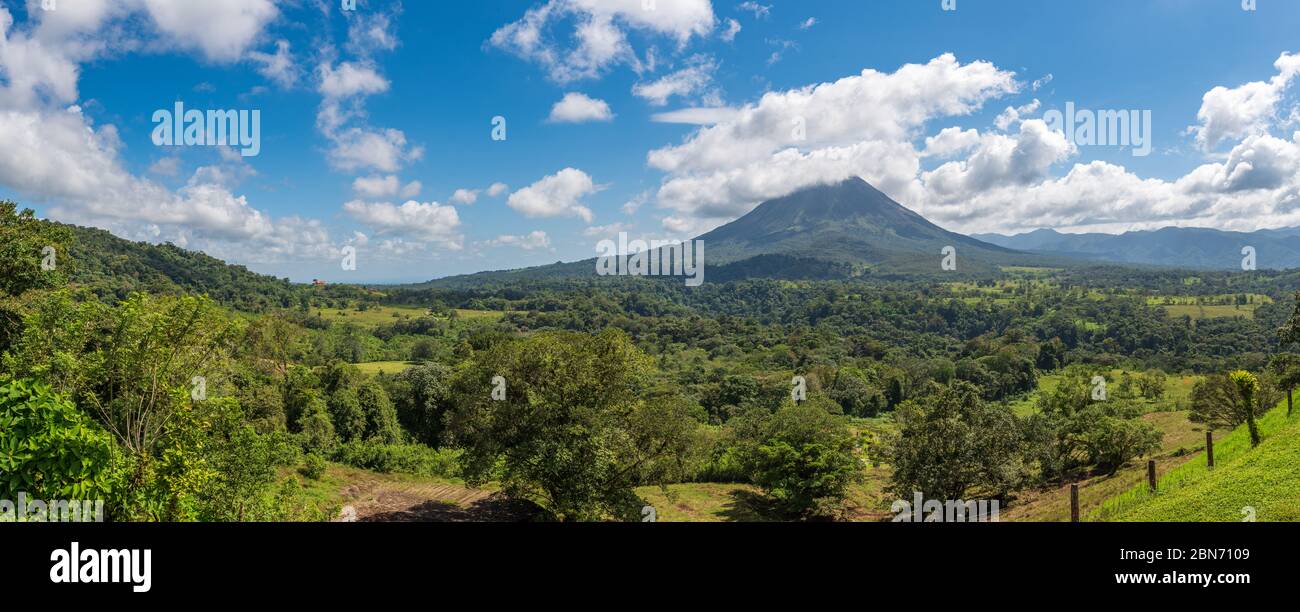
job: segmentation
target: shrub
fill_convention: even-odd
[[[310,453],[305,456],[303,467],[299,471],[303,476],[312,480],[320,480],[323,476],[327,467],[327,462],[323,457],[315,453]]]
[[[0,498],[15,499],[19,491],[33,497],[49,499],[90,500],[107,498],[117,484],[117,453],[110,435],[66,398],[54,393],[48,386],[25,380],[11,380],[0,386]]]
[[[457,453],[449,450],[438,450],[419,444],[387,444],[374,440],[349,442],[339,446],[333,457],[335,461],[350,466],[382,473],[397,473],[423,476],[452,477],[457,475]]]

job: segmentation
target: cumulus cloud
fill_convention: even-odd
[[[32,19],[19,28],[7,8],[0,7],[0,137],[6,144],[0,152],[0,183],[27,201],[44,204],[49,218],[105,228],[132,239],[172,242],[241,261],[269,261],[279,257],[323,257],[333,252],[327,237],[308,222],[293,218],[274,220],[231,190],[243,179],[255,173],[250,166],[222,150],[217,162],[198,168],[184,186],[174,191],[152,180],[132,175],[119,155],[121,144],[113,124],[97,125],[75,105],[80,64],[116,52],[163,46],[195,52],[207,60],[225,62],[241,58],[277,13],[270,2],[241,0],[222,6],[222,15],[212,15],[209,3],[175,3],[140,0],[117,2],[89,0],[60,4],[58,11],[33,11]],[[180,160],[167,156],[151,165],[153,175],[174,177],[180,174]],[[144,32],[119,27],[119,20],[142,13],[150,20]],[[213,23],[229,30],[221,36],[214,35]],[[195,23],[204,22],[205,32],[196,31]]]
[[[499,196],[505,193],[509,190],[509,186],[504,183],[498,182],[488,187],[486,191],[487,195],[494,198]]]
[[[628,40],[629,29],[669,37],[683,47],[692,37],[701,37],[714,30],[715,20],[710,0],[657,0],[654,10],[645,10],[642,0],[551,0],[528,10],[522,18],[497,29],[487,44],[542,66],[552,80],[562,83],[601,76],[615,65],[627,64],[641,71],[642,63]],[[551,31],[560,28],[560,23],[572,24],[572,37],[567,42],[551,38]]]
[[[747,211],[761,201],[786,194],[801,187],[857,174],[898,197],[915,188],[920,156],[911,142],[926,123],[938,118],[971,114],[988,100],[1017,91],[1014,75],[981,61],[962,64],[949,53],[922,64],[908,64],[889,74],[869,69],[837,81],[764,95],[758,102],[745,105],[725,121],[698,130],[683,143],[650,151],[648,164],[669,174],[658,192],[659,206],[673,210],[675,220],[697,217],[723,222]]]
[[[962,198],[1003,185],[1028,185],[1047,178],[1052,165],[1065,160],[1075,149],[1060,132],[1050,130],[1041,119],[1022,122],[1019,134],[1015,137],[994,133],[983,134],[975,150],[967,159],[946,163],[935,170],[922,175],[923,181],[931,194],[941,198]]]
[[[408,199],[416,197],[422,189],[422,184],[418,181],[412,181],[404,185],[396,175],[374,175],[367,177],[359,177],[353,181],[353,189],[356,194],[364,198],[375,199],[398,197]]]
[[[735,119],[739,113],[737,108],[720,106],[718,107],[704,107],[686,108],[654,114],[651,118],[654,122],[696,125],[713,125]]]
[[[581,170],[570,168],[566,168],[553,175],[547,176],[527,187],[512,193],[507,200],[507,205],[528,217],[544,217],[577,216],[590,224],[594,217],[592,211],[581,203],[582,199],[599,191],[603,188],[595,184],[590,176]]]
[[[344,211],[356,220],[370,228],[376,235],[413,240],[420,244],[430,243],[452,250],[460,250],[463,246],[463,238],[459,232],[460,222],[456,209],[452,206],[441,205],[435,202],[422,203],[412,200],[400,205],[384,202],[369,202],[354,200],[344,204]]]
[[[388,173],[396,172],[410,162],[423,158],[423,147],[408,145],[405,133],[393,128],[374,128],[367,125],[348,125],[364,114],[360,109],[361,101],[367,96],[388,91],[390,84],[372,65],[364,63],[342,62],[335,66],[330,63],[321,63],[317,68],[318,92],[324,97],[317,118],[317,127],[333,144],[327,156],[331,164],[340,170],[351,171],[368,169]]]
[[[275,53],[249,52],[248,57],[258,65],[258,72],[268,79],[285,88],[291,88],[296,84],[299,78],[299,69],[292,56],[290,49],[290,43],[286,40],[277,40]]]
[[[239,60],[260,35],[268,23],[279,15],[273,0],[226,0],[222,2],[196,2],[181,0],[143,0],[144,7],[158,30],[174,44],[183,48],[197,48],[208,58],[215,61],[229,62]],[[60,6],[58,12],[62,12],[67,6]]]
[[[926,138],[926,145],[922,155],[928,157],[947,158],[968,150],[979,144],[980,138],[978,130],[973,129],[963,130],[957,127],[943,128],[937,135]]]
[[[690,59],[687,66],[653,81],[636,83],[631,93],[655,106],[665,106],[672,97],[686,97],[704,92],[711,84],[718,64],[710,57],[704,56],[695,56]]]
[[[548,120],[557,123],[578,123],[596,121],[611,121],[614,117],[608,104],[603,100],[591,98],[582,93],[572,92],[567,94],[553,106]]]
[[[463,189],[464,188],[455,190],[451,198],[451,202],[455,204],[467,205],[471,205],[475,203],[479,196],[479,190]]]
[[[487,241],[487,246],[511,246],[526,250],[549,249],[551,246],[551,240],[545,231],[538,230],[525,235],[503,235],[499,236],[495,239]]]
[[[1250,82],[1234,88],[1216,86],[1203,96],[1202,105],[1197,114],[1198,124],[1189,129],[1195,135],[1197,144],[1210,151],[1226,140],[1238,140],[1249,135],[1261,133],[1266,130],[1275,117],[1278,104],[1300,70],[1300,54],[1283,53],[1274,64],[1279,73],[1267,81]]]

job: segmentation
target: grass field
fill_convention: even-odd
[[[1252,519],[1259,521],[1300,521],[1300,454],[1300,419],[1294,418],[1289,421],[1278,421],[1280,427],[1254,449],[1248,449],[1248,443],[1238,451],[1225,447],[1228,456],[1220,460],[1216,444],[1216,467],[1212,470],[1205,468],[1202,461],[1189,462],[1183,469],[1185,480],[1179,485],[1153,495],[1140,492],[1146,500],[1112,517],[1115,521],[1161,522],[1228,522]],[[1160,482],[1162,490],[1166,485],[1168,477]],[[1276,411],[1285,416],[1285,408]]]
[[[332,322],[345,323],[352,323],[364,327],[371,328],[386,324],[390,324],[403,318],[418,318],[426,315],[428,309],[419,307],[373,306],[363,312],[353,309],[321,308],[313,310],[312,314],[318,314],[323,318]]]
[[[373,306],[364,311],[354,309],[320,308],[313,310],[312,314],[318,314],[324,319],[340,323],[352,323],[362,327],[371,328],[392,323],[399,320],[417,318],[428,316],[428,309],[423,307],[407,306]],[[506,313],[495,311],[456,309],[457,317],[470,320],[493,320],[501,318]]]
[[[1262,305],[1272,303],[1272,298],[1258,294],[1246,294],[1248,303],[1239,305],[1235,303],[1237,295],[1191,296],[1153,296],[1146,298],[1149,305],[1162,307],[1170,317],[1180,317],[1187,316],[1194,320],[1211,318],[1236,317],[1253,318],[1255,310]]]
[[[1172,496],[1187,487],[1203,487],[1201,481],[1228,468],[1234,462],[1251,453],[1248,431],[1244,425],[1221,436],[1216,436],[1215,448],[1216,468],[1210,470],[1203,452],[1198,452],[1193,460],[1184,462],[1167,470],[1158,468],[1158,492],[1153,496],[1143,481],[1105,501],[1089,518],[1093,520],[1130,520],[1125,517],[1135,516],[1139,508],[1160,498]],[[1287,419],[1284,402],[1261,418],[1258,423],[1261,434],[1267,441],[1280,432],[1289,431],[1284,435],[1277,435],[1283,444],[1297,445],[1294,423],[1300,420],[1300,415]],[[1295,468],[1291,467],[1292,478],[1296,479],[1297,486],[1292,488],[1293,492],[1300,491],[1300,477]],[[1198,451],[1204,451],[1202,444]]]
[[[1146,412],[1173,412],[1185,409],[1189,404],[1192,390],[1199,377],[1193,376],[1167,375],[1165,382],[1165,394],[1160,400],[1140,400],[1147,404]],[[1052,393],[1060,383],[1062,376],[1057,374],[1039,376],[1037,390],[1009,403],[1016,416],[1024,417],[1034,413],[1040,395]],[[1108,388],[1112,390],[1116,389],[1124,373],[1122,369],[1114,369],[1105,374]]]
[[[381,373],[392,374],[400,373],[419,364],[414,362],[400,361],[383,361],[376,362],[353,364],[356,367],[364,374],[370,376],[374,376]]]

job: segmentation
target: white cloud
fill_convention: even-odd
[[[711,58],[706,56],[695,56],[688,61],[688,66],[654,81],[638,83],[633,86],[632,93],[655,106],[664,106],[673,96],[686,97],[705,91],[712,82],[718,64]]]
[[[208,59],[227,62],[239,60],[257,39],[268,24],[279,15],[272,0],[226,0],[219,2],[180,0],[143,0],[144,6],[157,28],[177,46],[200,49]],[[61,12],[66,7],[58,7]]]
[[[495,198],[507,192],[510,188],[504,183],[498,182],[493,184],[486,190],[487,196]]]
[[[608,104],[603,100],[591,98],[581,93],[572,92],[565,95],[562,100],[553,106],[548,120],[557,123],[578,123],[594,121],[611,121],[614,117]]]
[[[628,201],[624,203],[621,208],[624,213],[628,215],[633,215],[645,204],[652,198],[652,192],[646,191],[638,194]]]
[[[551,247],[551,240],[545,231],[538,230],[525,235],[518,236],[514,235],[502,235],[493,240],[488,241],[486,244],[490,246],[511,246],[527,250],[547,249]]]
[[[978,130],[973,129],[963,130],[957,127],[949,127],[941,130],[937,135],[926,138],[926,147],[922,153],[924,157],[948,158],[972,148],[979,144],[980,138]]]
[[[920,157],[911,142],[926,123],[936,118],[966,115],[980,108],[986,100],[1016,91],[1014,75],[985,62],[960,63],[948,53],[925,64],[908,64],[889,74],[867,69],[861,74],[785,92],[769,92],[758,102],[745,105],[730,119],[694,132],[684,143],[651,151],[647,159],[651,166],[669,173],[658,193],[659,206],[672,210],[677,220],[691,216],[725,221],[742,214],[763,200],[784,195],[800,187],[857,175],[898,197],[915,191]]]
[[[806,20],[800,23],[799,28],[803,30],[807,30],[813,27],[819,23],[818,19],[814,17],[811,17]]]
[[[609,225],[599,226],[594,226],[586,228],[583,232],[584,237],[616,237],[619,233],[631,230],[634,226],[630,224],[620,223],[614,223]]]
[[[738,34],[742,29],[741,24],[735,19],[729,17],[726,21],[726,28],[720,32],[720,38],[725,42],[733,42]]]
[[[739,115],[740,110],[733,107],[698,107],[696,108],[687,108],[654,114],[651,118],[654,122],[696,125],[713,125],[733,120]]]
[[[1041,105],[1039,99],[1034,99],[1030,103],[1017,107],[1007,107],[995,120],[995,126],[1000,130],[1005,131],[1014,125],[1018,124],[1025,118],[1032,115],[1037,112]]]
[[[542,66],[552,80],[562,83],[600,76],[615,65],[626,64],[641,70],[641,62],[628,40],[627,30],[631,29],[671,37],[682,47],[693,37],[706,35],[714,29],[715,21],[710,0],[657,0],[654,10],[645,10],[642,0],[549,0],[545,4],[529,9],[521,19],[501,27],[490,37],[489,44]],[[566,44],[552,39],[549,32],[559,27],[556,22],[571,20],[574,29],[571,43]]]
[[[349,20],[348,39],[348,47],[351,52],[360,56],[368,56],[378,51],[390,51],[396,48],[399,42],[392,30],[392,16],[382,12],[358,12],[345,13]]]
[[[410,162],[420,159],[424,152],[422,147],[409,147],[404,133],[393,128],[374,130],[353,127],[330,134],[335,146],[328,153],[328,159],[333,166],[343,171],[353,171],[367,168],[383,172],[395,172]]]
[[[475,203],[479,196],[479,190],[462,189],[456,189],[451,198],[451,202],[455,204],[466,205],[471,205]]]
[[[949,162],[921,176],[930,194],[942,199],[957,201],[1002,185],[1027,185],[1047,179],[1051,166],[1066,159],[1077,150],[1067,141],[1062,133],[1050,130],[1042,120],[1029,120],[1020,124],[1020,133],[1015,137],[994,133],[986,133],[980,139],[979,145],[967,159]]]
[[[290,88],[295,85],[299,77],[299,69],[290,52],[290,43],[286,40],[277,40],[276,45],[276,51],[272,54],[257,52],[249,52],[248,57],[259,66],[258,71],[261,75],[285,88]]]
[[[359,196],[373,200],[378,199],[396,197],[407,199],[416,197],[422,189],[422,184],[418,181],[412,181],[403,185],[396,175],[373,175],[368,177],[359,177],[354,180],[352,187],[355,193]]]
[[[748,0],[736,6],[737,10],[742,10],[752,12],[755,18],[765,18],[769,16],[772,6],[770,5],[763,5],[751,0]]]
[[[460,220],[455,207],[441,205],[435,202],[424,203],[409,201],[399,206],[385,202],[369,202],[354,200],[344,204],[344,211],[359,222],[371,228],[377,235],[411,239],[423,243],[432,243],[451,250],[460,250],[463,246],[463,237],[459,234]]]
[[[179,174],[180,166],[180,159],[177,157],[164,157],[159,159],[149,167],[149,173],[161,176],[174,177]]]
[[[342,61],[337,67],[325,62],[318,66],[318,90],[323,99],[317,118],[317,126],[333,145],[327,156],[331,165],[340,170],[350,171],[369,169],[387,173],[395,172],[411,162],[423,158],[423,147],[408,145],[405,133],[394,128],[374,128],[367,126],[344,126],[363,113],[355,108],[360,103],[358,98],[387,91],[391,85],[372,65]],[[348,104],[354,105],[353,109],[346,108]]]
[[[1295,55],[1283,53],[1273,65],[1280,72],[1267,82],[1261,81],[1251,82],[1231,89],[1221,86],[1214,87],[1203,96],[1202,105],[1197,115],[1199,124],[1189,129],[1195,134],[1197,143],[1205,150],[1212,150],[1222,142],[1238,140],[1252,134],[1262,133],[1275,117],[1277,106],[1285,91],[1300,72],[1300,54]]]
[[[580,203],[582,199],[600,191],[602,187],[595,185],[591,177],[584,172],[573,168],[566,168],[553,175],[547,176],[528,187],[519,190],[510,195],[507,202],[510,207],[529,217],[577,216],[590,224],[594,216],[590,209]]]
[[[388,91],[391,83],[379,74],[373,66],[349,62],[342,62],[337,67],[324,63],[318,66],[319,92],[327,98],[344,98],[361,95],[370,95]]]

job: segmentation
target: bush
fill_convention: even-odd
[[[764,415],[759,410],[743,416],[737,426],[739,441],[739,456],[753,482],[762,489],[781,511],[789,515],[807,518],[832,516],[838,513],[847,495],[848,487],[862,478],[862,465],[856,454],[855,440],[844,417],[828,412],[827,407],[839,408],[832,401],[820,397],[797,405],[788,404],[772,414]]]
[[[24,380],[13,380],[0,385],[0,499],[15,499],[18,491],[39,499],[94,500],[108,498],[118,482],[116,468],[118,455],[111,437],[94,421],[79,411],[71,401],[53,392],[48,386]]]
[[[320,480],[323,476],[327,467],[327,462],[323,457],[315,453],[310,453],[305,456],[304,465],[299,471],[303,476],[312,480]]]
[[[450,450],[438,450],[419,444],[385,444],[376,440],[348,442],[339,446],[333,457],[335,461],[350,466],[382,473],[396,473],[422,476],[453,477],[457,475],[458,453]]]

